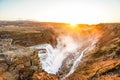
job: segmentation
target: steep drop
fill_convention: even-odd
[[[58,73],[59,70],[63,68],[61,67],[64,66],[67,68],[69,67],[70,68],[69,72],[66,73],[66,76],[63,77],[66,77],[73,73],[75,70],[78,64],[81,60],[85,52],[89,50],[96,42],[96,40],[93,41],[93,42],[89,40],[87,41],[87,45],[84,45],[84,43],[80,42],[79,43],[76,41],[70,36],[61,36],[63,37],[59,37],[57,40],[57,43],[56,48],[54,48],[49,44],[42,44],[30,47],[33,48],[35,48],[39,50],[39,56],[41,60],[42,67],[46,72],[54,74]],[[72,55],[72,56],[74,57],[70,58],[68,57]],[[68,65],[73,64],[70,66]],[[62,76],[61,78],[63,78]],[[68,60],[65,60],[66,59]]]

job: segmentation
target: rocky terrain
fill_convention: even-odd
[[[43,71],[43,70],[40,63],[40,59],[39,59],[37,50],[32,50],[28,48],[22,46],[14,45],[10,44],[12,43],[12,39],[0,39],[0,80],[47,80],[45,79],[50,80],[58,80],[58,77],[52,74],[49,74]]]
[[[32,22],[27,21],[29,22],[21,22],[23,21],[17,22],[6,22],[2,21],[4,22],[0,22],[0,38],[4,39],[7,38],[12,38],[13,40],[12,44],[13,42],[13,44],[17,44],[28,47],[29,46],[36,45],[42,43],[48,43],[53,44],[53,47],[56,43],[56,42],[55,40],[57,35],[55,33],[52,27],[48,27],[44,25],[42,27],[41,24]]]
[[[101,32],[102,35],[99,41],[96,45],[94,49],[91,51],[86,53],[86,54],[82,60],[82,61],[77,68],[75,72],[65,79],[66,80],[120,80],[120,25],[116,24],[101,24],[96,28],[100,28],[98,29],[102,31]]]
[[[32,76],[34,72],[41,72],[42,70],[39,59],[37,55],[37,52],[34,50],[30,50],[27,48],[21,46],[11,45],[12,41],[12,39],[0,39],[0,80],[28,80],[32,79]]]
[[[71,28],[70,25],[66,24],[48,23],[39,23],[31,22],[27,21],[29,22],[0,22],[0,72],[0,80],[59,80],[61,75],[63,76],[66,72],[67,71],[61,70],[57,75],[51,74],[49,74],[43,70],[40,63],[40,59],[38,58],[38,54],[37,50],[27,48],[27,47],[39,44],[45,43],[49,43],[54,47],[56,47],[57,42],[56,40],[57,36],[61,35],[68,34],[74,35],[75,39],[79,39],[78,36],[82,36],[89,35],[89,33],[92,33],[94,37],[94,35],[99,36],[99,39],[95,46],[92,50],[87,52],[82,59],[82,60],[79,64],[74,73],[64,79],[67,80],[120,80],[120,24],[118,23],[110,23],[94,25],[79,25],[75,28]]]

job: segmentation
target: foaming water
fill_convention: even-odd
[[[70,60],[74,60],[72,61],[68,61],[71,62],[67,64],[71,64],[72,62],[73,66],[72,64],[70,71],[66,74],[65,78],[66,77],[73,73],[75,70],[77,66],[81,60],[84,55],[85,52],[94,45],[96,41],[92,41],[94,42],[88,40],[87,43],[85,42],[83,42],[83,43],[78,41],[78,42],[74,40],[71,36],[62,36],[57,39],[57,43],[56,48],[54,48],[49,44],[42,44],[30,47],[33,48],[35,48],[39,50],[39,52],[38,56],[39,56],[41,61],[42,67],[45,71],[49,73],[56,74],[59,70],[63,64],[63,61],[67,58],[69,57],[67,56],[73,55],[74,57],[74,59],[68,59]],[[85,47],[84,44],[85,43],[86,43],[86,45]],[[67,66],[66,64],[65,66]]]
[[[95,41],[93,42],[83,50],[80,54],[78,58],[76,58],[76,59],[73,64],[73,65],[70,70],[68,74],[64,77],[61,79],[63,80],[74,72],[76,68],[80,62],[85,53],[91,49],[93,46],[94,48],[94,44],[95,45],[97,41]]]

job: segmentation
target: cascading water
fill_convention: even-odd
[[[66,66],[72,63],[73,65],[71,67],[69,72],[63,77],[66,77],[73,73],[75,70],[75,69],[82,58],[85,52],[94,45],[94,43],[87,41],[89,44],[87,46],[83,47],[84,42],[82,43],[79,42],[79,45],[78,42],[74,41],[74,39],[70,36],[61,36],[63,37],[59,37],[57,40],[57,44],[56,48],[54,48],[49,44],[42,44],[30,47],[31,48],[35,48],[39,50],[39,52],[38,56],[40,57],[41,61],[42,67],[45,71],[49,73],[56,74],[59,70],[63,64],[63,61],[71,55],[73,55],[73,59],[67,59],[72,61],[69,61],[69,64],[67,60],[66,63],[68,63],[64,65]],[[93,42],[95,42],[94,40]]]
[[[64,79],[73,73],[80,62],[85,52],[89,51],[89,48],[90,50],[93,46],[94,48],[94,46],[96,42],[97,41],[93,41],[92,43],[81,52],[78,58],[74,61],[73,65],[70,70],[68,74],[63,78],[61,79]]]
[[[64,41],[63,39],[62,41],[63,37],[61,38],[62,37],[58,38],[57,42],[58,40],[58,43],[56,47],[57,48],[51,48],[53,47],[49,44],[44,44],[33,46],[30,48],[35,48],[40,49],[39,53],[39,57],[40,57],[43,69],[49,73],[57,74],[55,73],[57,73],[59,69],[62,64],[63,60],[67,57],[68,53],[72,52],[76,52],[75,51],[77,48],[77,44],[75,44],[75,43],[72,39],[71,37],[68,36],[64,37]],[[42,51],[46,53],[44,53],[43,54],[41,50],[46,50],[46,52],[44,51]]]

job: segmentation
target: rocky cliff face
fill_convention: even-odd
[[[102,25],[97,27],[98,29],[102,31],[101,32],[102,36],[99,41],[96,45],[96,47],[91,51],[87,52],[83,59],[82,60],[82,61],[77,68],[75,72],[65,79],[66,80],[120,80],[120,25],[113,24],[109,25],[102,24]]]
[[[44,72],[42,68],[40,63],[40,59],[39,59],[37,50],[33,50],[26,47],[15,45],[10,44],[12,43],[12,39],[0,39],[0,80],[58,80],[58,77],[56,75],[45,73],[47,72]]]
[[[75,33],[73,34],[76,39],[79,39],[78,36],[83,36],[88,35],[93,32],[93,36],[95,35],[99,36],[100,33],[100,37],[97,44],[96,45],[92,50],[86,53],[79,64],[74,73],[73,73],[64,80],[120,80],[120,24],[100,24],[92,26],[82,27],[81,29],[81,26],[76,29],[67,29],[70,27],[57,27],[51,28],[53,27],[47,27],[44,29],[45,27],[41,27],[38,25],[37,27],[33,26],[22,27],[24,24],[22,26],[18,27],[17,28],[17,23],[15,27],[14,24],[11,28],[9,25],[0,27],[0,38],[4,38],[0,40],[0,80],[58,80],[61,76],[64,77],[64,74],[70,70],[69,67],[67,69],[63,67],[64,69],[60,70],[61,72],[57,73],[58,77],[55,75],[51,74],[49,74],[43,71],[41,66],[37,51],[36,50],[32,50],[21,46],[32,46],[38,44],[45,43],[49,43],[53,46],[57,44],[56,41],[56,36],[58,36],[58,34],[63,34],[61,35]],[[13,40],[11,39],[3,39],[6,38],[13,38]],[[23,45],[19,46],[15,44]],[[68,57],[72,58],[72,55]],[[97,34],[98,30],[100,32]],[[91,38],[91,37],[92,36],[88,37]],[[86,36],[85,39],[87,39]],[[13,43],[13,45],[10,44]],[[87,44],[86,42],[85,45]]]
[[[53,74],[49,74],[46,72],[41,72],[33,75],[33,80],[59,80],[57,76]]]
[[[30,46],[31,46],[44,43],[49,43],[53,45],[54,47],[56,44],[56,35],[53,30],[48,28],[49,29],[42,29],[44,30],[40,29],[39,31],[39,28],[36,32],[36,28],[34,29],[32,30],[34,31],[30,31],[31,27],[30,28],[30,29],[25,27],[21,29],[20,30],[19,32],[19,28],[16,28],[15,31],[13,27],[13,29],[9,29],[9,25],[8,28],[5,30],[3,26],[3,30],[4,29],[2,32],[1,29],[2,30],[0,26],[0,37],[0,38],[4,39],[8,38],[12,38],[13,39],[12,43],[15,44],[27,47]],[[14,27],[16,27],[15,25]]]
[[[32,77],[33,73],[37,72],[41,72],[42,70],[39,59],[37,51],[33,50],[31,50],[27,48],[21,46],[11,45],[12,39],[0,39],[0,80],[28,80],[32,79]]]

